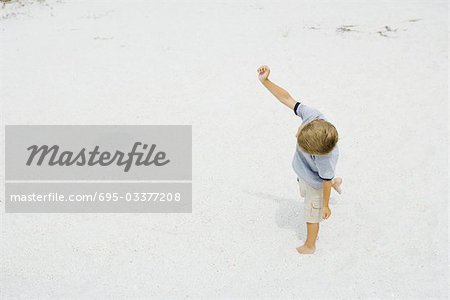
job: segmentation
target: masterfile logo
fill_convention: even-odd
[[[6,125],[6,180],[192,180],[192,127],[188,125],[127,125],[123,126],[115,125],[63,125],[59,126],[45,125],[28,126],[24,125]]]
[[[6,130],[6,183],[5,196],[6,200],[5,211],[10,212],[191,212],[192,202],[192,127],[185,125],[152,125],[136,126],[98,125],[94,126],[80,125],[46,126],[7,125]]]
[[[135,142],[130,152],[125,153],[118,150],[113,153],[108,151],[100,152],[100,146],[96,145],[91,152],[83,148],[77,153],[70,151],[60,151],[60,147],[56,145],[51,146],[45,145],[40,146],[32,145],[26,149],[31,152],[26,164],[28,166],[32,165],[36,157],[35,164],[39,166],[46,162],[50,166],[58,165],[61,166],[71,166],[73,165],[82,166],[86,165],[93,166],[97,164],[101,166],[107,166],[115,163],[118,166],[124,166],[124,172],[128,172],[133,164],[137,166],[148,166],[152,165],[157,166],[163,166],[170,162],[166,157],[166,153],[162,151],[155,152],[156,147],[155,143],[150,146],[139,142]],[[137,149],[142,146],[142,152]]]

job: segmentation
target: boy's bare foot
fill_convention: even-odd
[[[299,253],[302,254],[312,254],[314,253],[316,248],[315,247],[311,248],[306,246],[307,245],[303,245],[301,246],[296,248]]]
[[[342,192],[342,190],[340,186],[342,183],[342,178],[338,177],[337,177],[332,180],[332,186],[336,191],[339,194],[343,193]]]

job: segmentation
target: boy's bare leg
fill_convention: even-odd
[[[342,182],[342,178],[338,177],[337,177],[332,180],[332,186],[340,195],[342,191],[342,190],[340,186],[341,186]]]
[[[301,254],[313,254],[315,251],[315,243],[318,235],[319,229],[319,223],[308,223],[307,221],[307,238],[305,244],[297,248],[297,251]]]

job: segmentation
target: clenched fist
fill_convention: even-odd
[[[322,213],[322,218],[324,219],[328,219],[331,215],[331,211],[329,207],[324,207]]]
[[[257,69],[258,75],[259,80],[262,82],[268,79],[268,77],[270,73],[270,68],[264,64]]]

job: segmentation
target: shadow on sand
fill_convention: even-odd
[[[298,198],[283,198],[277,195],[273,195],[265,193],[257,192],[252,192],[246,191],[246,193],[256,197],[276,202],[279,206],[275,214],[275,222],[280,228],[292,230],[296,233],[297,238],[300,240],[303,240],[307,237],[305,236],[306,230],[306,225],[303,219],[303,199],[302,201],[299,195]]]

